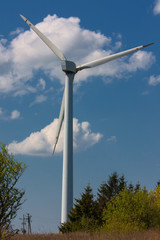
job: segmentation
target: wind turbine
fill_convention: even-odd
[[[61,219],[61,223],[65,223],[68,219],[68,215],[73,205],[73,82],[75,74],[79,71],[97,66],[119,58],[135,52],[153,44],[151,43],[146,45],[142,45],[137,47],[111,55],[77,66],[74,62],[68,61],[61,51],[45,36],[28,20],[22,15],[20,15],[22,18],[30,27],[41,39],[53,52],[60,60],[61,62],[62,69],[65,73],[65,88],[61,105],[57,129],[55,141],[53,149],[53,153],[54,153],[61,129],[64,118],[64,134],[63,165],[63,169],[62,192],[62,200]]]

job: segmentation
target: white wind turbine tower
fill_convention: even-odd
[[[41,39],[53,52],[61,61],[62,71],[66,72],[65,73],[65,88],[61,105],[57,129],[53,152],[54,153],[61,129],[63,120],[64,118],[64,138],[63,161],[63,169],[62,192],[62,200],[61,219],[61,223],[65,223],[68,219],[68,215],[73,205],[73,82],[75,74],[79,71],[97,66],[108,62],[124,56],[135,52],[140,50],[152,44],[152,43],[146,45],[142,45],[137,47],[111,55],[107,56],[103,58],[86,63],[78,66],[72,61],[68,61],[61,51],[45,36],[29,21],[22,15],[20,15],[22,18],[31,28]]]

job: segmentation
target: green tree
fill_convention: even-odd
[[[8,237],[16,233],[17,230],[13,230],[11,226],[12,219],[13,220],[16,216],[18,211],[23,202],[22,201],[22,196],[23,198],[25,192],[23,190],[19,190],[16,186],[17,183],[19,179],[23,173],[25,169],[25,165],[21,163],[14,159],[13,155],[8,153],[8,149],[7,148],[4,144],[0,144],[0,239],[3,239]]]
[[[97,226],[97,218],[96,205],[96,201],[94,201],[94,198],[91,187],[89,185],[84,189],[84,193],[81,194],[81,198],[75,200],[76,202],[70,212],[68,218],[69,216],[69,221],[66,223],[62,224],[59,228],[60,232],[64,233],[66,232],[85,231],[90,231],[95,230],[95,226]]]
[[[117,173],[118,172],[114,172],[109,178],[107,182],[108,183],[105,183],[101,184],[99,189],[98,190],[98,197],[97,199],[100,204],[104,207],[108,201],[110,201],[112,197],[116,195],[126,187],[126,182],[123,174],[120,178]]]
[[[98,187],[97,199],[95,200],[90,186],[87,186],[84,191],[81,195],[80,199],[75,199],[76,202],[74,206],[71,210],[69,214],[69,219],[67,223],[61,225],[59,229],[63,233],[67,232],[84,231],[98,231],[106,225],[107,219],[111,217],[111,206],[115,199],[119,199],[119,193],[120,195],[126,190],[128,194],[130,193],[124,202],[125,209],[126,211],[128,202],[127,201],[129,197],[133,196],[137,196],[136,194],[147,191],[145,190],[142,191],[139,183],[134,186],[131,184],[127,185],[124,175],[120,176],[115,172],[109,177],[108,181],[100,185],[99,189]],[[122,225],[126,223],[122,221]],[[122,199],[121,195],[120,199]]]
[[[154,191],[154,199],[156,203],[158,208],[160,209],[160,185],[156,187]]]
[[[101,184],[97,194],[98,195],[97,200],[97,208],[99,219],[99,225],[102,225],[103,221],[102,222],[102,217],[103,211],[106,206],[106,205],[111,199],[111,198],[115,196],[126,187],[127,184],[126,183],[124,175],[123,174],[120,178],[117,173],[118,172],[114,172],[109,178],[107,182],[108,183],[105,183]]]
[[[126,187],[124,190],[119,193],[116,197],[112,198],[110,202],[109,201],[103,213],[103,219],[105,223],[104,222],[103,230],[107,231],[108,232],[127,232],[127,231],[147,229],[160,226],[160,209],[154,199],[154,195],[156,195],[152,192],[149,192],[144,189],[145,190],[137,190],[133,192],[132,190],[128,190]]]
[[[160,179],[157,183],[157,186],[160,186]]]
[[[61,225],[59,229],[62,232],[88,231],[96,231],[103,225],[102,214],[107,202],[111,200],[112,197],[117,195],[121,190],[125,188],[126,184],[126,182],[124,176],[119,177],[117,173],[115,172],[110,176],[109,176],[107,183],[103,183],[98,190],[98,196],[96,200],[94,200],[94,198],[91,187],[87,186],[82,194],[80,199],[76,199],[76,202],[74,206],[71,210],[69,216],[69,221],[66,223]]]

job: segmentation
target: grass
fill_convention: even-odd
[[[98,234],[80,233],[62,234],[41,234],[23,235],[17,235],[11,238],[11,240],[160,240],[160,230],[147,230],[149,231],[131,233],[118,235],[110,235]]]

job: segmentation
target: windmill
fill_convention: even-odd
[[[41,39],[61,61],[62,72],[63,70],[65,74],[65,88],[61,105],[57,129],[55,141],[53,149],[53,153],[55,151],[64,118],[64,129],[63,164],[63,169],[62,192],[62,200],[61,219],[61,223],[65,223],[68,219],[68,215],[73,205],[73,81],[76,73],[80,71],[100,65],[114,60],[127,55],[138,51],[152,44],[152,43],[146,45],[142,45],[137,47],[111,55],[86,63],[82,65],[78,66],[73,62],[68,60],[58,48],[45,36],[28,20],[22,15],[20,15],[22,18],[30,27]]]

